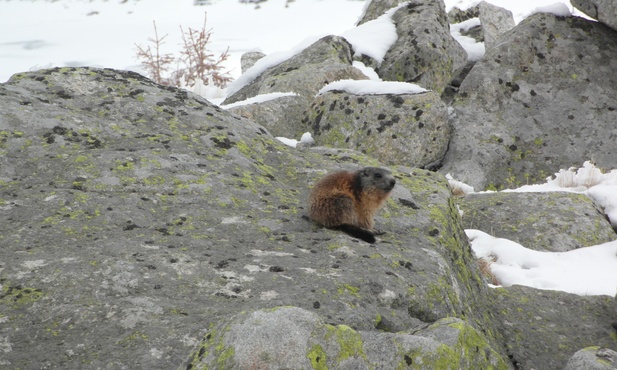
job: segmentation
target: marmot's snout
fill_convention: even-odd
[[[387,179],[384,189],[387,191],[391,191],[394,187],[396,183],[396,180],[393,178],[389,179]]]

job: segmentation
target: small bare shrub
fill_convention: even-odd
[[[143,67],[149,77],[157,83],[162,84],[167,84],[163,76],[163,74],[169,71],[169,66],[174,62],[175,58],[172,54],[161,54],[161,47],[164,43],[164,39],[168,36],[159,37],[155,21],[153,21],[155,35],[154,39],[148,37],[148,41],[153,44],[153,49],[149,44],[146,49],[136,43],[137,51],[137,59],[141,61]]]
[[[228,71],[224,70],[222,63],[229,58],[228,49],[217,57],[207,48],[213,29],[207,29],[206,25],[207,15],[205,15],[202,28],[198,30],[190,28],[186,31],[180,26],[182,38],[182,49],[177,57],[172,54],[161,54],[161,48],[167,35],[159,37],[155,21],[154,25],[155,37],[147,39],[152,45],[145,48],[140,45],[136,44],[137,52],[137,59],[141,61],[143,67],[149,77],[159,84],[179,87],[183,86],[192,87],[199,81],[206,86],[212,84],[217,87],[224,88],[232,79]],[[173,63],[177,64],[175,70],[168,74]]]
[[[481,273],[490,284],[498,286],[501,285],[500,281],[498,280],[491,270],[491,264],[495,262],[495,259],[479,258],[478,261],[479,268]]]

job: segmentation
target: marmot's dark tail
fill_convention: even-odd
[[[337,227],[336,228],[343,231],[351,236],[362,240],[366,242],[371,244],[376,242],[375,234],[371,231],[367,229],[357,226],[348,224],[344,224]]]

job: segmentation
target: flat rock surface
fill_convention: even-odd
[[[617,236],[602,211],[585,195],[559,192],[533,193],[499,192],[500,193],[470,194],[459,201],[463,213],[463,224],[466,229],[478,229],[497,237],[513,240],[529,249],[542,251],[563,252],[579,248],[601,244],[615,240]]]

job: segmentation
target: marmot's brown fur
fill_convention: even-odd
[[[339,229],[355,237],[370,243],[375,243],[375,236],[384,233],[375,229],[373,217],[386,201],[395,185],[396,181],[390,171],[384,169],[372,167],[367,167],[355,172],[338,172],[327,175],[316,183],[309,196],[310,212],[310,218],[317,223],[328,228]]]

